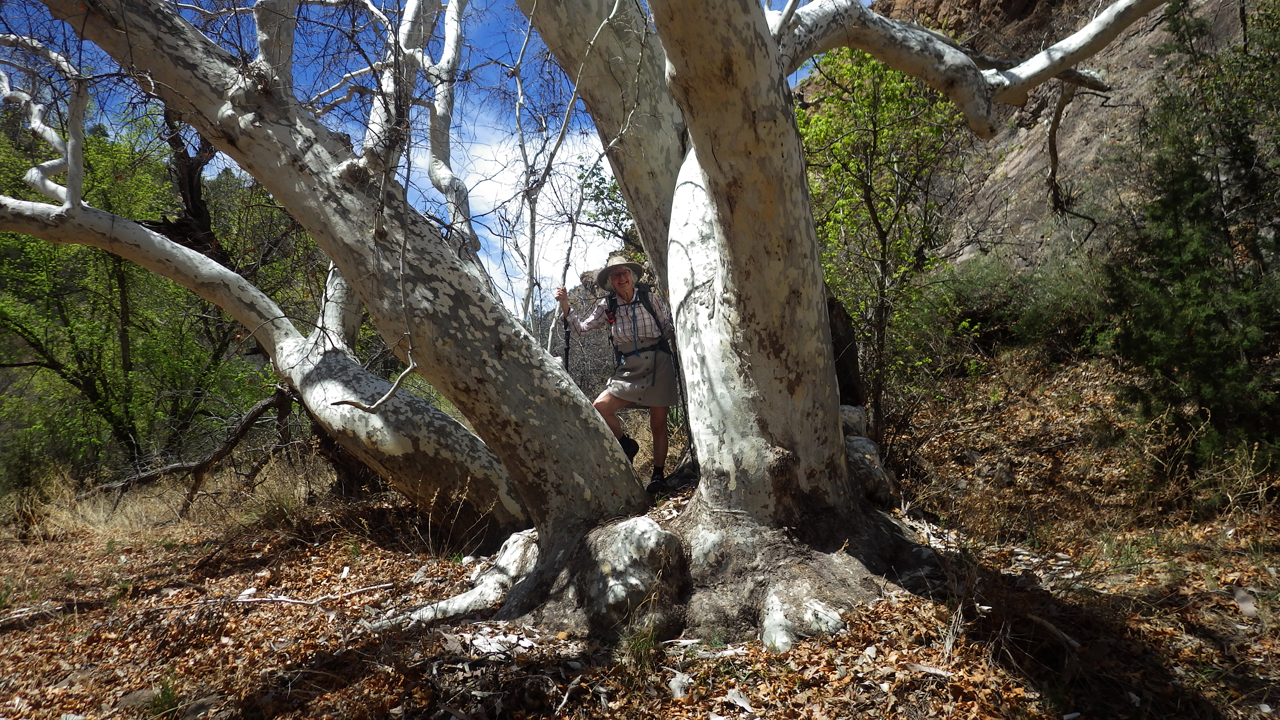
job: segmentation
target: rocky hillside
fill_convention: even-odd
[[[1065,85],[1054,81],[1038,88],[1023,108],[1007,110],[1001,133],[991,141],[976,143],[967,173],[973,183],[971,201],[953,229],[952,244],[958,258],[998,248],[1010,248],[1018,259],[1034,264],[1053,254],[1055,250],[1083,242],[1091,227],[1087,220],[1055,216],[1050,206],[1046,182],[1050,163],[1048,135],[1053,113]],[[1082,215],[1097,217],[1122,208],[1133,179],[1121,159],[1120,148],[1133,143],[1140,119],[1164,80],[1174,76],[1170,60],[1156,51],[1171,38],[1164,30],[1161,8],[1137,23],[1085,66],[1100,73],[1113,89],[1106,94],[1080,90],[1064,112],[1058,138],[1060,160],[1059,181],[1073,201],[1070,209]],[[1107,3],[1078,0],[880,0],[873,7],[883,14],[946,30],[980,52],[996,56],[1024,58],[1080,28]],[[1211,20],[1215,40],[1226,45],[1240,35],[1239,3],[1222,0],[1200,0],[1192,4],[1197,14]],[[1089,238],[1094,243],[1105,241],[1105,233]]]

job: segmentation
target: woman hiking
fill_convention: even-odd
[[[617,439],[628,458],[633,460],[638,450],[638,443],[624,433],[616,414],[622,408],[635,406],[648,408],[653,445],[653,467],[651,480],[646,489],[651,495],[670,490],[663,470],[668,447],[667,422],[668,408],[677,403],[677,382],[669,342],[672,332],[670,319],[660,299],[645,286],[637,283],[644,268],[620,255],[613,255],[597,274],[596,285],[610,293],[598,301],[585,321],[580,319],[569,303],[566,287],[556,288],[554,295],[571,330],[578,335],[583,335],[607,324],[618,364],[603,391],[593,404]]]

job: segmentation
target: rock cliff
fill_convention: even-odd
[[[1034,91],[1024,108],[1007,110],[999,136],[987,142],[976,142],[966,173],[972,183],[966,211],[955,221],[949,250],[958,261],[995,249],[1007,249],[1014,261],[1036,265],[1067,247],[1079,247],[1091,230],[1088,220],[1053,214],[1046,181],[1050,164],[1048,134],[1055,107],[1065,86],[1056,80]],[[1108,94],[1079,91],[1064,111],[1058,135],[1059,182],[1073,200],[1072,209],[1082,215],[1099,216],[1119,210],[1132,195],[1134,174],[1123,166],[1121,147],[1133,144],[1144,111],[1151,106],[1163,82],[1173,77],[1177,61],[1157,54],[1157,48],[1171,39],[1163,29],[1163,6],[1138,22],[1085,66],[1100,73],[1112,89]],[[972,48],[994,56],[1025,58],[1085,25],[1106,3],[1064,0],[879,0],[873,7],[881,14],[943,29]],[[1240,33],[1240,0],[1200,0],[1192,5],[1197,14],[1211,21],[1214,43],[1233,43]],[[1105,230],[1090,236],[1090,244],[1105,243]]]

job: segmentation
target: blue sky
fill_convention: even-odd
[[[518,52],[527,21],[508,0],[476,0],[469,4],[464,22],[467,48],[462,67],[468,78],[459,88],[454,121],[453,167],[470,188],[476,228],[482,239],[484,260],[512,310],[523,295],[527,279],[525,214],[518,200],[525,170],[515,143],[510,77],[505,71]],[[609,253],[619,247],[617,240],[580,226],[571,249],[566,215],[577,203],[577,175],[600,157],[600,143],[580,102],[567,137],[556,158],[557,170],[540,196],[538,246],[534,262],[541,287],[540,299],[549,307],[551,290],[559,284],[567,251],[570,259],[569,284],[574,285],[581,274],[600,267]],[[299,39],[296,49],[295,81],[301,95],[330,85],[342,67],[326,65],[340,51],[342,28],[326,23],[303,23],[311,34]],[[58,47],[83,68],[107,68],[110,64],[90,44],[78,42],[64,24],[47,25],[38,17],[44,14],[39,5],[19,2],[7,5],[3,23],[9,31],[20,32],[26,27],[53,28],[60,38]],[[426,177],[426,121],[422,116],[417,124],[417,146],[411,149],[408,182],[415,204],[428,213],[440,214],[440,198]],[[223,17],[215,24],[222,42],[238,45],[246,58],[254,55],[252,22],[248,14],[231,18]],[[131,93],[109,81],[94,84],[95,102],[105,118],[121,128],[120,103],[128,103]],[[325,119],[358,140],[363,135],[362,112],[358,103],[339,109]],[[570,89],[562,75],[535,87],[536,72],[529,72],[530,96],[541,99],[567,96]],[[557,131],[564,112],[548,114],[543,139]],[[302,15],[311,17],[331,11],[304,7]],[[530,59],[542,48],[536,39],[530,49]],[[430,49],[433,58],[438,56],[438,37]],[[215,173],[223,167],[214,162],[209,171]],[[783,1],[771,0],[777,8]]]

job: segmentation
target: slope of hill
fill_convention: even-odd
[[[966,170],[972,199],[952,230],[952,256],[962,259],[979,252],[1000,251],[1025,264],[1034,264],[1083,242],[1090,232],[1090,221],[1053,213],[1046,184],[1050,166],[1049,129],[1065,84],[1053,81],[1036,89],[1022,109],[1007,109],[1002,132],[992,141],[976,144]],[[1113,89],[1105,94],[1080,90],[1063,112],[1057,140],[1060,163],[1058,177],[1074,213],[1098,218],[1121,209],[1133,180],[1117,150],[1134,140],[1139,123],[1164,78],[1173,77],[1169,59],[1156,51],[1171,38],[1164,30],[1161,8],[1131,27],[1084,66],[1098,72]],[[1082,26],[1105,4],[1070,0],[1060,2],[968,0],[878,0],[873,7],[887,15],[945,29],[978,51],[998,57],[1025,58]],[[1196,14],[1209,20],[1214,43],[1231,44],[1240,34],[1240,4],[1223,0],[1200,0],[1191,4]],[[1105,242],[1105,237],[1094,235],[1090,241]]]

